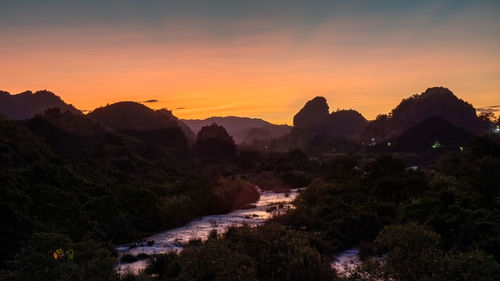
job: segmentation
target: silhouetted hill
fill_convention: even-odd
[[[299,132],[309,132],[313,131],[318,132],[325,129],[325,124],[329,116],[329,107],[325,98],[319,96],[307,102],[304,106],[294,117],[293,121],[294,131]]]
[[[386,150],[396,152],[425,153],[424,152],[435,150],[438,151],[460,151],[460,147],[464,148],[467,141],[473,137],[473,134],[460,127],[455,126],[450,122],[439,117],[431,117],[415,125],[396,138],[392,139],[386,143],[380,144],[380,147]]]
[[[330,136],[341,137],[349,136],[350,137],[359,136],[364,130],[368,125],[368,121],[358,112],[354,110],[350,109],[351,110],[339,110],[330,114],[328,124],[329,134]]]
[[[236,143],[243,143],[250,144],[256,141],[266,141],[279,138],[290,133],[291,127],[287,125],[276,125],[273,124],[265,126],[259,127],[254,127],[246,129],[239,131],[233,135]]]
[[[224,127],[216,124],[211,125],[202,127],[198,133],[196,138],[196,142],[194,148],[198,154],[206,159],[213,160],[224,160],[232,158],[236,152],[236,148],[235,143],[233,139],[227,132]]]
[[[18,94],[12,95],[9,93],[4,91],[0,91],[0,112],[4,113],[9,119],[20,120],[24,120],[32,117],[37,114],[39,114],[50,108],[59,108],[61,112],[69,111],[74,114],[81,114],[81,112],[71,105],[64,102],[60,97],[49,91],[45,90],[34,92],[28,91]]]
[[[354,138],[360,135],[368,124],[368,121],[358,112],[354,110],[340,110],[330,113],[329,112],[329,107],[325,98],[323,97],[315,97],[315,98],[307,102],[303,108],[294,116],[294,125],[293,132],[297,135],[309,139],[315,138],[322,135],[330,137],[343,138]]]
[[[187,126],[171,113],[171,111],[164,109],[158,110],[154,110],[144,105],[134,102],[120,102],[103,107],[98,108],[88,114],[89,117],[93,118],[118,131],[152,131],[177,127],[181,129],[190,143],[194,141],[194,134]]]
[[[244,117],[229,116],[227,117],[212,117],[201,120],[199,119],[181,120],[188,125],[194,133],[199,132],[202,127],[210,125],[214,123],[224,127],[227,131],[229,135],[231,135],[236,143],[250,143],[256,140],[267,140],[280,137],[289,133],[291,128],[286,125],[276,125],[261,119]]]
[[[107,127],[98,121],[94,120],[94,119],[82,114],[74,114],[68,111],[61,113],[60,108],[52,108],[46,110],[43,114],[39,114],[34,117],[35,119],[39,118],[64,131],[75,135],[88,136],[97,135],[101,135],[112,131],[113,130]]]
[[[198,133],[202,127],[211,125],[214,123],[224,127],[229,134],[248,128],[260,127],[269,125],[273,125],[268,122],[261,119],[255,118],[242,117],[230,116],[225,117],[212,117],[204,119],[183,119],[182,121],[191,128],[193,132]]]
[[[475,132],[481,129],[482,125],[476,114],[474,107],[470,104],[456,97],[449,89],[441,87],[429,88],[419,95],[418,94],[403,100],[397,107],[392,110],[390,121],[391,126],[397,132],[403,132],[407,129],[431,117],[438,117],[466,130],[471,132]]]

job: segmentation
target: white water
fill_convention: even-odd
[[[173,229],[153,235],[144,239],[144,241],[154,241],[154,245],[148,246],[146,242],[138,243],[138,246],[132,247],[128,244],[117,247],[120,257],[126,254],[138,255],[143,253],[148,255],[165,253],[171,251],[180,251],[186,243],[193,239],[199,239],[206,240],[211,230],[217,230],[218,234],[225,232],[230,226],[240,226],[244,224],[251,226],[256,226],[262,224],[268,219],[277,214],[293,207],[290,203],[298,196],[299,189],[293,189],[288,193],[277,193],[269,191],[262,192],[259,200],[255,204],[254,208],[243,210],[237,210],[227,214],[206,216],[196,219],[181,227]],[[117,270],[121,273],[129,272],[138,273],[146,267],[146,260],[141,260],[128,264],[121,263],[117,266]],[[275,208],[271,212],[270,208]]]
[[[332,268],[336,270],[337,273],[341,274],[345,273],[350,270],[352,270],[357,267],[356,266],[360,265],[361,262],[359,258],[359,248],[354,248],[341,252],[334,256],[334,262],[331,263]]]
[[[331,267],[338,273],[336,274],[342,275],[349,276],[352,271],[362,264],[362,262],[359,257],[359,247],[355,247],[339,253],[334,256],[334,260],[331,264]],[[386,258],[386,255],[375,255],[370,257],[370,258],[380,262],[384,262]]]

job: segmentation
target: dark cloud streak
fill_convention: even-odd
[[[491,112],[495,113],[496,112],[500,112],[500,105],[490,105],[492,106],[488,106],[476,108],[476,111],[483,113],[484,112]]]

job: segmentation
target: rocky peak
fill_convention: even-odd
[[[475,111],[474,107],[470,104],[458,98],[449,89],[442,87],[433,87],[420,94],[417,94],[403,100],[397,107],[392,110],[390,122],[395,132],[402,132],[414,125],[432,117],[439,117],[457,126],[470,131],[475,131],[480,130],[481,125]]]
[[[236,146],[233,139],[227,132],[224,127],[220,126],[216,124],[211,125],[202,127],[200,131],[198,132],[196,142],[194,148],[197,153],[204,159],[210,161],[215,161],[226,160],[231,158],[235,155],[236,151]]]
[[[304,129],[308,129],[316,127],[319,122],[328,118],[329,114],[329,107],[325,98],[320,96],[319,96],[307,102],[304,106],[294,117],[293,122],[294,128],[301,130]]]
[[[229,143],[233,143],[234,145],[234,142],[232,138],[227,132],[224,127],[220,126],[216,124],[212,124],[212,125],[202,127],[200,131],[198,132],[197,137],[197,142],[201,141],[212,140],[218,140]]]

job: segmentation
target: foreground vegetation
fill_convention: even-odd
[[[154,133],[114,132],[93,136],[78,136],[61,131],[40,118],[24,122],[0,121],[0,204],[2,245],[0,255],[0,279],[6,280],[495,280],[500,274],[500,147],[489,138],[475,138],[460,152],[430,151],[423,156],[381,152],[335,153],[303,152],[299,150],[276,152],[235,147],[226,142],[208,141],[197,143],[191,150],[177,130],[160,130]],[[253,184],[270,189],[309,186],[296,200],[296,208],[260,227],[231,228],[224,234],[213,233],[207,242],[192,241],[181,254],[173,253],[152,257],[145,274],[120,276],[113,270],[117,261],[116,244],[135,240],[154,232],[180,225],[197,216],[228,212],[258,199]],[[343,275],[336,273],[330,266],[334,253],[359,245],[363,264]],[[416,163],[419,169],[407,169]]]
[[[0,117],[0,211],[1,217],[0,280],[108,280],[119,279],[114,269],[117,259],[115,245],[136,240],[158,231],[181,225],[192,219],[203,215],[225,213],[242,207],[257,200],[259,195],[254,186],[255,182],[266,181],[274,184],[262,185],[263,188],[288,188],[296,177],[289,178],[280,166],[293,164],[293,154],[274,157],[272,161],[264,160],[259,154],[241,153],[237,157],[234,143],[211,141],[196,144],[196,149],[190,149],[181,131],[177,129],[168,129],[140,134],[136,132],[112,132],[96,135],[75,135],[59,129],[43,118],[39,117],[24,122],[10,121]],[[229,150],[233,153],[222,158],[216,156]],[[266,172],[258,173],[262,168]]]
[[[408,169],[403,161],[392,155],[346,155],[318,160],[314,171],[315,179],[296,201],[297,208],[263,226],[255,228],[246,227],[231,229],[224,235],[214,235],[205,243],[193,241],[182,254],[171,253],[154,257],[144,275],[124,277],[128,280],[270,280],[495,280],[500,274],[500,207],[500,147],[486,138],[476,138],[468,144],[467,149],[462,152],[442,154],[437,153],[433,163],[419,169]],[[336,274],[330,267],[332,254],[359,245],[362,264],[341,274]]]

